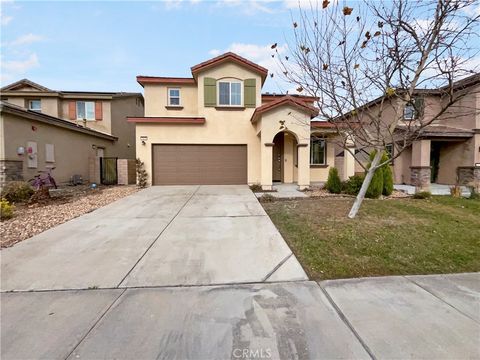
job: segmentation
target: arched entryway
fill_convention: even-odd
[[[298,175],[298,142],[296,136],[292,133],[287,131],[283,131],[276,134],[273,140],[272,159],[272,182],[292,183],[297,181]]]

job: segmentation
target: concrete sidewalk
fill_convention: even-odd
[[[327,281],[319,283],[302,281],[262,284],[149,288],[3,293],[1,304],[1,359],[100,359],[234,359],[238,358],[297,359],[350,359],[379,358],[478,359],[480,355],[479,341],[480,335],[480,273],[469,274],[373,278]]]

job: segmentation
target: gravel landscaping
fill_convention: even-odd
[[[16,204],[14,216],[12,219],[2,221],[0,224],[0,248],[8,247],[42,232],[50,228],[106,205],[112,202],[138,191],[138,187],[134,185],[128,186],[120,186],[100,187],[96,189],[90,189],[87,185],[83,186],[67,187],[52,191],[50,200],[43,204]]]

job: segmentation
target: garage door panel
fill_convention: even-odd
[[[247,145],[218,145],[158,144],[153,146],[153,185],[167,185],[179,184],[183,185],[202,184],[247,184]]]

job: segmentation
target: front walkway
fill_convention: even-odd
[[[454,185],[452,185],[436,184],[434,183],[430,185],[430,191],[432,195],[450,195],[450,187]],[[416,190],[415,186],[411,185],[396,184],[394,187],[397,190],[402,191],[410,195],[411,195],[415,194]],[[471,196],[470,195],[470,190],[465,186],[461,186],[462,192],[462,196],[467,197]]]

